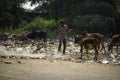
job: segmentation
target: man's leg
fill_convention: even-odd
[[[62,44],[62,40],[63,39],[59,38],[59,42],[58,51],[60,52]]]
[[[63,39],[63,54],[65,54],[66,48],[66,39],[67,38]]]

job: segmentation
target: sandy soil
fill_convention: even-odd
[[[50,60],[30,59],[0,59],[0,80],[120,80],[120,65],[114,65],[106,64],[94,63],[96,62],[90,63],[92,62],[79,63],[67,61],[55,61],[51,62]],[[6,61],[11,62],[11,64],[7,64],[5,63]]]

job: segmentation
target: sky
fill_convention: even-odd
[[[32,5],[31,7],[31,2],[25,2],[27,3],[23,4],[22,5],[23,8],[33,10],[34,8],[38,6],[38,4]]]

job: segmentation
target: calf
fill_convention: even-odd
[[[112,39],[109,45],[108,46],[108,51],[111,51],[112,53],[113,46],[117,46],[116,51],[117,53],[118,49],[118,46],[120,46],[120,34],[116,34],[118,35],[113,35]]]
[[[86,50],[86,53],[88,53],[88,50],[94,49],[95,53],[95,57],[94,58],[96,62],[98,58],[98,53],[100,42],[97,38],[91,37],[84,37],[86,38],[82,38],[80,41],[80,45],[81,49],[80,51],[81,53],[81,57],[82,59],[83,48],[87,49]],[[90,48],[90,46],[91,46],[91,47]],[[88,54],[87,55],[88,57]]]
[[[96,38],[100,41],[100,45],[103,47],[100,49],[103,49],[106,55],[106,52],[104,42],[104,35],[103,35],[99,33],[91,33],[91,35],[90,34],[87,36],[92,36],[92,37]]]
[[[74,43],[79,43],[79,40],[83,38],[90,37],[92,37],[98,39],[100,43],[99,48],[101,44],[102,48],[106,54],[106,52],[104,42],[103,38],[105,37],[101,34],[99,33],[83,33],[85,34],[79,37],[76,36],[75,39]]]
[[[47,36],[47,32],[43,31],[33,31],[27,34],[27,38],[32,39],[35,41],[36,40],[40,39],[40,38],[44,40],[44,43],[47,43],[47,39],[46,41]]]
[[[81,38],[79,35],[76,35],[74,39],[74,44],[79,44],[79,42]]]

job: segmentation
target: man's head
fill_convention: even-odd
[[[61,21],[60,22],[61,27],[64,27],[64,23],[65,22]]]
[[[82,34],[82,35],[86,35],[87,33],[87,31],[83,31]]]
[[[64,24],[64,21],[60,21],[60,24]]]

